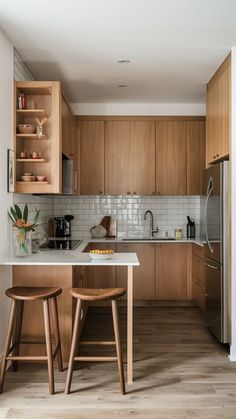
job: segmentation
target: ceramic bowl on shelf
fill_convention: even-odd
[[[35,180],[40,182],[47,181],[47,177],[45,176],[37,176],[36,175]]]
[[[31,182],[35,180],[35,176],[27,174],[28,175],[24,174],[26,175],[21,176],[21,180],[25,182]]]
[[[98,249],[100,250],[91,250],[89,253],[91,259],[96,260],[107,260],[112,258],[114,254],[114,251],[112,250],[102,250]]]
[[[17,124],[18,133],[23,134],[34,134],[35,132],[35,126],[32,124],[19,124],[18,126]]]

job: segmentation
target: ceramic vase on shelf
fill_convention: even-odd
[[[13,248],[13,253],[15,257],[27,257],[31,256],[32,252],[32,242],[31,231],[25,231],[25,229],[17,228],[18,227],[13,227],[13,238],[12,242]]]

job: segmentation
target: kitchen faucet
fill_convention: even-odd
[[[150,232],[151,238],[153,238],[155,233],[158,233],[158,228],[157,226],[155,230],[154,227],[154,219],[152,211],[148,210],[147,210],[144,215],[144,220],[146,220],[147,215],[150,214]]]

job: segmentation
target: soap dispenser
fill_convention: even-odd
[[[195,222],[193,220],[192,221],[188,215],[187,218],[188,221],[187,226],[187,238],[195,238]]]

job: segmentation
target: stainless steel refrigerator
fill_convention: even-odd
[[[228,182],[229,162],[225,161],[217,164],[205,170],[205,196],[203,220],[203,228],[206,242],[205,247],[205,263],[206,285],[206,321],[209,328],[221,343],[228,343],[227,322],[227,302],[228,264],[229,219],[228,216],[228,191],[229,187]]]

